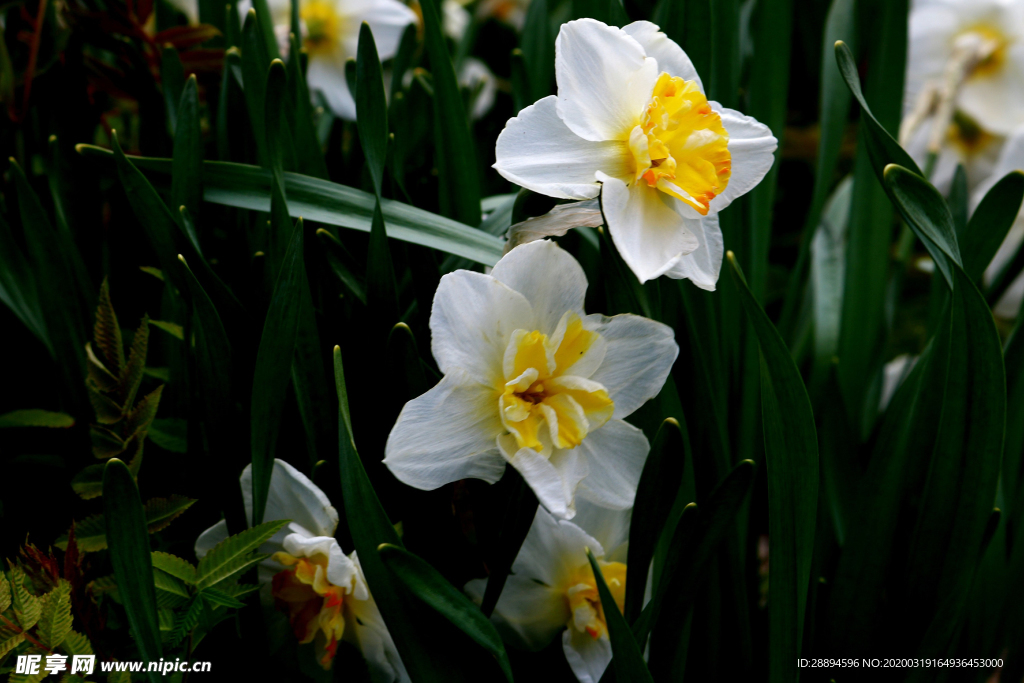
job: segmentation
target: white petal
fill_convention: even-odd
[[[587,475],[587,461],[578,453],[571,451],[554,450],[548,458],[531,448],[516,449],[515,437],[503,434],[498,440],[503,457],[519,472],[537,497],[539,502],[553,515],[562,519],[571,519],[575,513],[574,502],[575,491],[579,484]]]
[[[201,559],[218,544],[229,537],[226,520],[222,520],[204,531],[198,538],[195,544],[195,553],[197,558]]]
[[[599,541],[605,551],[605,560],[626,562],[622,551],[628,542],[632,508],[620,509],[611,509],[600,506],[581,497],[577,497],[577,513],[572,522],[592,537]],[[619,555],[623,555],[620,560]]]
[[[630,131],[638,124],[642,110],[650,100],[659,73],[656,60],[648,58],[640,44],[622,30],[592,19],[580,19],[563,24],[556,40],[556,76],[558,87],[558,115],[573,132],[588,140],[628,140]]]
[[[361,651],[376,681],[387,683],[410,683],[410,678],[398,653],[394,643],[373,598],[367,594],[367,598],[347,599],[343,603],[346,611],[346,626],[345,639],[354,639]],[[357,582],[365,586],[365,581],[357,555],[354,550],[349,557],[357,571]]]
[[[495,387],[503,386],[505,381],[502,371],[502,360],[512,334],[517,329],[533,330],[534,315],[531,305],[524,296],[490,276],[459,269],[442,277],[434,297],[430,320],[433,355],[443,373],[461,370],[480,383]]]
[[[602,183],[602,206],[611,236],[619,252],[641,283],[654,279],[674,268],[681,258],[698,248],[699,243],[695,235],[689,230],[685,219],[675,208],[676,199],[642,182],[635,182],[630,186],[619,179],[602,175],[598,176]]]
[[[555,243],[547,240],[541,240],[522,245],[511,250],[496,264],[490,276],[523,295],[532,306],[536,328],[543,333],[551,336],[565,312],[572,311],[582,315],[587,282],[583,269],[573,257]]]
[[[339,520],[338,512],[331,504],[325,493],[320,489],[305,475],[283,460],[275,459],[273,468],[264,517],[265,521],[288,519],[315,535],[324,536],[333,536]],[[251,464],[242,473],[243,498],[246,502],[247,517],[252,517],[247,496],[251,496],[251,484],[245,480],[251,478]]]
[[[478,384],[461,371],[456,369],[443,377],[440,383],[425,394],[407,403],[400,414],[386,444],[384,463],[400,481],[415,488],[431,490],[464,478],[475,478],[494,483],[503,475],[505,463],[495,448],[495,439],[503,430],[498,409],[498,394],[491,388]]]
[[[711,211],[721,211],[739,197],[753,189],[763,178],[771,168],[775,160],[774,155],[778,143],[768,127],[753,118],[731,109],[721,107],[718,103],[712,102],[711,107],[721,115],[723,126],[729,135],[728,147],[731,157],[731,177],[725,190],[711,201]]]
[[[994,133],[1006,135],[1011,133],[1016,127],[1024,122],[1024,44],[1018,42],[1007,49],[1006,61],[999,73],[991,76],[976,76],[968,78],[964,84],[957,100],[960,108],[979,123],[984,128]]]
[[[592,638],[587,634],[574,628],[568,628],[562,636],[563,650],[570,667],[580,683],[599,683],[612,658],[610,640],[606,637],[596,639]]]
[[[306,79],[310,90],[317,90],[323,94],[331,111],[337,116],[343,119],[353,121],[357,118],[354,98],[349,89],[344,70],[345,60],[343,54],[336,57],[328,56],[310,58],[307,70]]]
[[[581,483],[578,490],[578,496],[603,507],[621,510],[631,508],[634,504],[638,482],[650,448],[649,443],[641,430],[621,420],[612,420],[598,430],[588,435],[577,449],[583,449],[590,466],[588,475]]]
[[[595,198],[557,205],[544,215],[530,218],[513,225],[508,229],[505,249],[506,253],[517,246],[548,237],[556,237],[564,235],[572,228],[596,227],[603,226],[604,218],[600,208],[600,199]]]
[[[688,81],[695,81],[703,94],[704,91],[701,80],[692,62],[680,46],[669,38],[660,29],[657,25],[647,21],[637,21],[625,26],[622,30],[636,40],[643,48],[647,56],[656,59],[658,66],[659,72],[665,72],[674,77],[680,77]]]
[[[964,27],[955,8],[936,3],[928,3],[914,8],[908,19],[908,50],[904,105],[904,112],[908,113],[914,108],[919,94],[931,80],[940,78],[951,54],[951,47],[955,34]]]
[[[503,637],[521,648],[536,651],[546,647],[565,626],[570,616],[567,601],[564,592],[550,586],[540,584],[525,576],[514,574],[508,577],[495,609],[493,619]],[[468,582],[464,590],[478,603],[482,601],[487,581],[479,579]]]
[[[350,558],[343,553],[338,543],[333,537],[323,536],[307,537],[299,533],[292,533],[285,537],[283,544],[284,551],[294,557],[301,557],[312,558],[318,555],[324,555],[328,561],[326,577],[333,585],[345,588],[348,592],[353,593],[358,588],[363,588],[363,594],[356,598],[365,599],[369,596],[365,591],[365,586],[356,583],[357,574],[355,565]]]
[[[605,553],[602,544],[573,522],[558,519],[541,506],[537,512],[527,536],[512,567],[513,574],[550,587],[561,587],[573,576],[574,572],[586,563],[586,548],[590,549],[597,557],[603,557]]]
[[[697,237],[699,245],[695,251],[681,257],[674,267],[664,274],[673,279],[689,279],[698,287],[707,291],[715,291],[724,255],[724,240],[719,224],[719,218],[716,213],[697,219],[685,218],[686,227]]]
[[[374,0],[357,9],[353,8],[351,16],[345,17],[345,23],[351,23],[355,28],[356,48],[358,44],[358,29],[362,22],[366,22],[372,31],[378,54],[381,61],[391,58],[396,54],[404,31],[407,26],[418,21],[417,15],[408,7],[397,0]],[[355,48],[349,53],[355,55]],[[344,3],[339,7],[345,7]]]
[[[548,196],[569,199],[586,199],[596,197],[601,190],[594,174],[599,171],[617,177],[630,175],[629,163],[631,159],[628,143],[621,141],[587,141],[568,128],[556,112],[557,97],[549,96],[522,110],[516,117],[509,120],[497,140],[495,169],[506,179],[523,187]]]
[[[631,414],[661,391],[679,351],[672,328],[652,320],[630,314],[619,315],[609,318],[594,314],[588,317],[588,323],[608,342],[603,363],[589,378],[605,386],[615,404],[613,419],[621,419]]]

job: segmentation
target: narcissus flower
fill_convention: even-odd
[[[918,163],[924,165],[930,155],[935,155],[936,162],[930,178],[942,191],[948,190],[958,163],[965,167],[969,186],[974,188],[991,173],[1007,135],[1024,121],[1024,5],[1015,0],[918,0],[914,5],[909,20],[908,60],[901,142]]]
[[[699,76],[684,51],[649,22],[635,22],[621,29],[588,18],[563,24],[556,42],[557,95],[541,99],[510,120],[497,140],[495,169],[509,181],[554,198],[585,200],[599,196],[614,245],[641,282],[659,277],[688,278],[703,289],[714,290],[724,251],[717,213],[758,184],[772,165],[777,142],[765,125],[707,99]]]
[[[478,478],[494,484],[510,463],[530,485],[540,502],[557,517],[572,518],[577,494],[597,504],[618,510],[631,507],[649,445],[642,431],[622,420],[660,392],[679,350],[670,327],[635,315],[604,316],[585,314],[583,306],[587,282],[579,263],[553,242],[541,240],[514,248],[497,263],[490,275],[461,270],[444,276],[435,294],[430,321],[433,354],[444,376],[436,387],[405,405],[388,439],[384,462],[401,482],[428,491],[463,478]]]
[[[360,27],[364,21],[368,24],[373,34],[379,56],[382,61],[395,56],[405,27],[419,20],[416,15],[408,6],[397,0],[302,0],[299,7],[301,36],[300,41],[308,55],[308,68],[306,77],[309,88],[321,92],[332,112],[343,119],[356,120],[354,96],[349,89],[345,73],[347,59],[356,57]],[[269,0],[268,3],[283,51],[287,52],[291,7],[290,0]]]
[[[569,665],[581,683],[598,683],[612,658],[605,614],[586,552],[588,547],[596,558],[605,581],[621,612],[625,597],[627,542],[631,510],[612,511],[581,502],[576,516],[571,522],[557,519],[543,509],[539,509],[496,606],[493,619],[506,640],[526,649],[537,650],[544,648],[560,633],[564,652]],[[473,580],[464,589],[474,599],[481,602],[487,580]]]
[[[361,650],[377,683],[405,682],[410,680],[368,588],[356,553],[344,554],[334,537],[339,518],[336,510],[322,491],[292,466],[275,459],[264,521],[290,519],[290,523],[259,549],[272,555],[259,566],[259,583],[269,584],[274,605],[287,614],[294,633],[300,643],[314,643],[319,663],[326,669],[331,667],[339,642],[344,639]],[[221,521],[203,533],[196,542],[195,552],[200,558],[228,536],[226,522]],[[247,519],[252,515],[251,466],[247,466],[240,477]]]

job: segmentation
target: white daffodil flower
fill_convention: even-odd
[[[272,554],[258,568],[260,584],[270,584],[274,606],[287,613],[292,629],[300,643],[315,643],[319,664],[326,670],[331,667],[339,642],[343,639],[361,649],[376,683],[409,682],[409,677],[367,585],[356,553],[344,554],[333,536],[340,517],[326,495],[303,474],[287,463],[275,458],[264,521],[290,519],[290,523],[260,548],[260,552]],[[196,556],[201,558],[228,536],[226,522],[222,521],[202,533],[195,545]],[[252,516],[251,465],[245,468],[240,478],[247,520]]]
[[[498,482],[508,463],[517,469],[545,507],[557,517],[571,518],[575,513],[576,494],[606,508],[631,508],[649,445],[642,431],[622,420],[659,393],[679,351],[670,327],[635,315],[587,315],[583,309],[587,280],[578,262],[553,242],[540,240],[514,248],[498,262],[489,275],[462,270],[443,276],[435,295],[430,320],[433,354],[444,376],[433,389],[406,404],[388,438],[384,463],[401,482],[428,491],[467,477]]]
[[[493,620],[506,640],[526,649],[537,650],[544,648],[560,633],[564,652],[571,669],[581,683],[598,683],[612,658],[612,654],[605,615],[598,592],[594,575],[586,554],[587,548],[594,554],[608,587],[621,612],[625,597],[627,542],[631,510],[612,511],[581,502],[574,521],[559,520],[540,507],[496,605]],[[482,600],[487,580],[471,580],[465,587],[466,592],[478,602]]]
[[[992,174],[1006,138],[989,132],[980,127],[975,121],[962,112],[956,112],[951,123],[947,127],[934,163],[930,178],[931,183],[944,194],[949,192],[958,166],[963,166],[966,174],[968,189],[975,188]],[[929,121],[908,133],[909,137],[901,141],[908,153],[921,168],[926,167],[931,151],[929,147],[932,133]]]
[[[990,189],[994,185],[1008,173],[1018,170],[1024,170],[1024,126],[1021,126],[1008,140],[991,176],[977,188],[971,198],[972,206],[976,208]],[[1017,218],[984,274],[984,280],[988,286],[1013,257],[1024,242],[1024,210]],[[1024,273],[1015,279],[993,308],[993,313],[1002,318],[1012,319],[1019,315],[1024,297]]]
[[[996,135],[1007,135],[1024,122],[1024,4],[1017,0],[916,0],[909,18],[908,63],[906,81],[905,112],[920,115],[946,106],[948,113],[943,117],[939,111],[942,129],[936,134],[943,135],[954,111],[962,111],[982,129]]]
[[[330,109],[336,116],[348,120],[356,120],[356,109],[354,95],[349,89],[345,73],[347,59],[356,57],[361,23],[367,23],[372,31],[379,57],[383,61],[396,55],[405,27],[418,21],[417,14],[399,0],[295,0],[300,2],[299,9],[301,36],[297,37],[308,55],[306,79],[310,89],[322,93]],[[288,53],[291,12],[291,0],[267,0],[282,54]],[[243,18],[251,5],[251,0],[242,0],[238,5]]]
[[[509,121],[497,140],[495,169],[505,178],[532,191],[558,198],[582,200],[599,196],[614,245],[641,282],[662,276],[690,279],[701,289],[714,290],[725,251],[716,213],[756,186],[772,166],[777,142],[766,125],[706,99],[701,81],[686,53],[650,22],[637,21],[621,29],[587,18],[563,24],[556,42],[557,95],[541,99]]]

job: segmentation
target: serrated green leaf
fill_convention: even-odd
[[[173,494],[166,498],[154,498],[147,501],[145,505],[145,513],[148,531],[152,534],[165,529],[172,521],[178,517],[196,501],[193,499]]]
[[[52,650],[60,646],[72,628],[71,596],[70,598],[71,584],[62,578],[56,587],[50,593],[41,612],[37,629],[37,634],[41,643]]]
[[[229,537],[210,550],[200,561],[198,565],[195,584],[199,590],[213,586],[239,571],[242,567],[251,565],[252,556],[259,547],[282,528],[288,524],[290,520],[276,520],[263,523]]]
[[[140,400],[126,417],[125,432],[133,437],[142,438],[157,413],[164,385],[160,385]]]
[[[174,337],[180,340],[184,340],[183,330],[182,326],[178,324],[166,321],[150,320],[149,324],[162,330]]]
[[[79,655],[90,655],[95,653],[87,637],[73,630],[67,633],[60,647],[70,656]]]
[[[174,624],[173,630],[168,641],[173,645],[178,645],[197,624],[202,613],[203,607],[203,602],[198,596],[194,596],[188,604],[187,608],[177,613]]]
[[[12,564],[8,575],[12,591],[12,604],[17,625],[24,631],[28,631],[38,622],[42,607],[40,600],[29,591],[25,584],[28,580],[21,568]]]
[[[154,567],[154,584],[157,591],[157,598],[159,603],[161,600],[161,592],[167,593],[170,597],[187,599],[191,596],[184,583],[175,577]],[[162,607],[171,606],[178,606],[175,600],[175,604],[161,604]]]
[[[0,571],[0,613],[5,612],[11,605],[12,598],[11,589],[11,585],[4,572]]]
[[[102,495],[102,488],[103,464],[89,465],[72,478],[71,484],[74,491],[83,499],[88,500],[98,497]]]
[[[0,639],[0,661],[12,650],[26,640],[24,633],[17,633],[5,638]]]
[[[93,333],[95,344],[102,354],[105,362],[105,367],[115,375],[119,375],[124,367],[125,361],[121,331],[110,297],[108,279],[104,278],[100,290]]]
[[[0,428],[29,427],[68,428],[74,425],[74,418],[64,413],[48,411],[39,409],[22,409],[0,415]]]
[[[378,550],[384,562],[415,596],[457,627],[495,658],[505,677],[510,683],[513,679],[510,662],[500,637],[492,624],[473,603],[424,560],[402,548],[391,544],[382,544]]]
[[[162,654],[149,541],[144,511],[134,479],[126,464],[117,458],[108,461],[104,469],[103,484],[104,514],[111,561],[120,597],[125,607],[130,629],[143,659],[156,662]],[[149,672],[150,681],[158,681],[159,675]]]
[[[182,558],[176,556],[162,551],[154,551],[152,554],[152,561],[154,568],[158,569],[188,584],[194,584],[196,576],[196,568],[190,563]]]
[[[234,597],[224,592],[211,588],[206,588],[198,594],[212,604],[239,609],[244,608],[245,604]]]
[[[390,238],[438,249],[491,267],[501,258],[503,247],[501,239],[452,220],[397,201],[384,199],[381,205]],[[369,232],[375,205],[373,194],[312,177],[286,172],[284,176],[290,215],[294,218]],[[268,170],[242,164],[206,161],[203,170],[204,198],[208,202],[267,213],[270,209],[271,174]],[[132,163],[145,170],[167,177],[170,172],[170,160],[155,158],[131,157]],[[79,145],[80,152],[91,156],[110,157],[110,151],[89,145]]]
[[[149,318],[144,315],[139,327],[134,334],[128,359],[120,379],[122,405],[128,408],[134,403],[136,394],[141,383],[147,355],[149,332]]]

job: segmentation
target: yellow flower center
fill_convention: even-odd
[[[321,636],[324,653],[320,658],[321,667],[329,669],[335,656],[338,644],[345,630],[345,620],[342,612],[346,588],[331,584],[326,577],[328,558],[322,554],[312,558],[296,557],[284,552],[274,553],[273,559],[289,568],[275,575],[272,580],[272,594],[277,608],[288,613],[290,623],[297,640],[303,644],[313,642],[317,636]]]
[[[947,135],[949,142],[959,148],[963,154],[969,157],[982,152],[990,145],[998,139],[980,127],[974,119],[961,112],[956,112],[949,127]]]
[[[629,143],[635,165],[635,181],[645,180],[650,186],[681,200],[703,215],[708,213],[710,202],[727,187],[731,174],[731,157],[728,147],[729,138],[718,113],[713,110],[695,82],[662,73],[654,87],[651,100],[641,117],[640,123],[631,131]]]
[[[607,635],[607,623],[593,572],[589,564],[577,569],[565,592],[571,614],[567,627],[586,633],[595,640]],[[599,565],[606,584],[620,611],[623,610],[625,594],[626,565],[618,562],[607,563],[599,561]]]
[[[1003,68],[1007,60],[1007,52],[1011,42],[999,28],[988,24],[978,24],[958,34],[957,41],[966,37],[971,40],[975,40],[985,47],[986,55],[974,68],[970,75],[974,77],[994,76]]]
[[[551,438],[549,443],[557,448],[570,449],[579,445],[589,432],[605,424],[614,412],[614,404],[601,384],[563,373],[583,356],[599,337],[597,333],[584,329],[582,321],[575,313],[569,312],[564,318],[564,335],[551,337],[538,331],[515,330],[506,353],[505,384],[500,390],[499,409],[503,425],[516,439],[519,448],[532,448],[540,452],[545,450],[541,430],[545,425]]]
[[[310,55],[332,52],[338,44],[342,31],[342,21],[335,8],[335,3],[328,0],[307,0],[301,4],[300,17],[306,27],[306,34],[304,38],[304,46]]]

